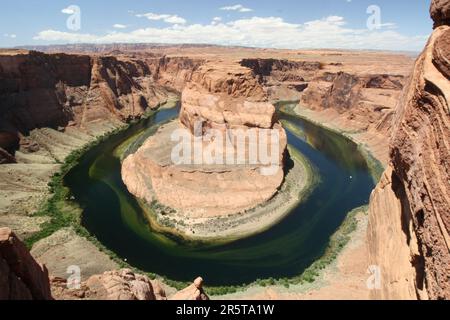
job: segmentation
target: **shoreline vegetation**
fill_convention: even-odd
[[[351,132],[328,127],[317,121],[301,114],[296,111],[297,106],[299,105],[299,101],[281,101],[276,104],[280,110],[282,112],[291,116],[296,117],[313,124],[329,132],[331,132],[344,137],[356,144],[358,148],[358,150],[364,158],[366,162],[374,182],[376,184],[378,183],[385,169],[384,165],[373,155],[368,146],[355,140]],[[299,129],[294,129],[293,133],[302,136],[303,134]],[[287,128],[292,131],[292,126],[288,123],[283,121],[283,125],[287,124]]]
[[[152,229],[168,236],[172,235],[185,242],[214,244],[215,245],[225,244],[262,233],[266,231],[281,221],[292,212],[295,207],[307,199],[320,180],[316,170],[303,155],[290,145],[288,148],[293,164],[287,173],[285,180],[276,195],[268,201],[254,208],[242,213],[222,217],[191,219],[171,208],[166,207],[158,202],[147,203],[143,200],[138,201],[148,220]]]
[[[133,126],[154,115],[157,111],[165,108],[176,107],[178,101],[173,100],[162,103],[154,110],[147,112],[139,119],[135,120],[99,137],[81,148],[73,151],[63,162],[59,171],[53,176],[48,184],[51,196],[33,216],[49,217],[49,220],[41,225],[41,230],[25,240],[27,247],[31,248],[36,242],[49,236],[62,228],[73,228],[79,236],[84,237],[95,245],[100,251],[105,253],[121,267],[125,267],[147,275],[152,279],[158,279],[167,285],[178,290],[186,287],[190,283],[170,280],[163,276],[143,271],[131,266],[102,244],[81,225],[82,209],[71,195],[69,190],[64,184],[64,178],[73,168],[77,166],[83,157],[88,151],[106,141],[113,136],[126,133],[127,130],[131,130]],[[317,259],[303,273],[291,278],[273,279],[259,279],[252,283],[234,286],[204,287],[210,296],[219,296],[244,291],[251,287],[263,287],[278,285],[288,288],[291,286],[306,283],[313,283],[325,267],[335,261],[341,251],[351,239],[351,235],[356,229],[358,221],[355,216],[362,211],[367,212],[367,205],[352,210],[335,233],[330,237],[330,241],[322,256]],[[364,145],[358,144],[360,150],[366,160],[375,180],[381,174],[383,166]],[[289,114],[303,119],[332,132],[342,135],[356,143],[348,134],[328,128],[296,113],[292,108],[286,108],[285,104],[292,104],[292,102],[283,102],[282,110]],[[301,162],[306,159],[301,159],[294,149],[290,148],[291,156]],[[305,188],[301,193],[299,201],[307,197],[309,188]],[[311,167],[309,167],[312,181],[316,181]],[[130,138],[140,133],[139,131],[134,133]]]

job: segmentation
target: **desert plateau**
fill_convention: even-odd
[[[218,11],[249,16],[227,23],[217,16],[209,25],[191,24],[179,15],[127,13],[142,22],[171,25],[127,32],[131,25],[114,24],[115,31],[103,37],[82,31],[43,31],[33,38],[35,42],[19,43],[15,34],[5,33],[11,44],[0,44],[0,300],[449,300],[450,288],[450,1],[446,0],[425,1],[428,28],[419,52],[397,50],[393,40],[384,49],[360,47],[354,37],[349,48],[336,45],[332,40],[344,42],[350,27],[335,16],[298,26],[272,16],[261,22],[257,9],[245,4],[224,6]],[[307,42],[299,49],[289,45],[289,32],[307,33],[317,26],[332,34],[320,47]],[[402,30],[387,27],[389,31],[371,31],[377,42]],[[160,37],[157,42],[138,38],[150,31]],[[259,26],[270,22],[288,33],[272,33],[269,26]],[[61,11],[76,18],[76,5]],[[251,33],[263,29],[260,39],[246,34],[247,26]],[[281,44],[263,45],[271,36]],[[403,13],[408,21],[415,7]],[[214,37],[225,43],[206,42]]]

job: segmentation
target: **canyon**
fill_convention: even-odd
[[[449,104],[450,80],[450,34],[448,1],[434,0],[430,9],[436,26],[427,45],[416,61],[411,56],[386,52],[323,50],[287,50],[192,46],[110,45],[100,46],[80,45],[34,48],[43,52],[23,49],[0,50],[0,228],[0,254],[0,299],[123,299],[128,300],[207,299],[201,278],[179,293],[159,279],[153,280],[118,263],[69,223],[32,241],[31,255],[20,239],[30,240],[55,218],[44,214],[35,214],[52,195],[47,185],[73,152],[126,125],[181,97],[181,109],[178,119],[162,126],[123,162],[122,177],[130,192],[150,204],[156,201],[193,219],[213,219],[247,211],[273,199],[288,178],[284,171],[289,157],[286,133],[277,116],[275,104],[282,100],[295,101],[294,114],[349,137],[380,163],[384,171],[371,197],[367,215],[360,211],[353,239],[337,259],[336,265],[323,270],[322,284],[318,287],[285,289],[275,285],[267,288],[252,288],[220,298],[299,299],[317,298],[426,299],[448,299],[450,295],[449,279],[450,175],[450,109]],[[279,169],[275,175],[265,176],[259,173],[260,166],[231,168],[221,165],[191,167],[171,164],[168,157],[173,145],[167,142],[172,131],[179,128],[187,130],[192,137],[202,137],[210,130],[278,131],[282,142],[277,154]],[[66,268],[74,263],[84,270],[80,289],[67,290]],[[367,269],[370,265],[380,267],[382,278],[380,290],[366,290]],[[65,208],[59,210],[79,221],[79,211]],[[202,139],[206,147],[215,140]]]

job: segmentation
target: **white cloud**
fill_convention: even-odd
[[[168,23],[175,24],[186,24],[187,21],[183,18],[178,16],[179,15],[161,14],[150,13],[146,13],[144,14],[136,14],[136,18],[137,17],[141,18],[144,17],[150,20],[154,20],[157,21],[161,20]]]
[[[126,29],[127,27],[126,25],[120,24],[114,24],[113,27],[117,29]]]
[[[75,12],[71,7],[70,5],[69,7],[62,9],[61,12],[65,14],[71,15],[75,13]]]
[[[383,28],[378,30],[358,29],[349,28],[344,18],[339,16],[331,16],[320,19],[298,24],[290,23],[279,17],[254,17],[246,19],[240,19],[225,23],[218,19],[214,19],[210,24],[176,24],[166,27],[152,27],[128,31],[112,32],[102,35],[72,33],[53,30],[46,30],[38,33],[33,39],[48,42],[72,42],[107,43],[119,42],[130,43],[208,43],[212,44],[295,49],[308,48],[374,49],[385,50],[422,50],[428,36],[406,36],[391,28]],[[151,14],[144,16],[152,20],[167,20],[168,16],[155,15]]]
[[[379,28],[383,28],[396,29],[397,27],[396,23],[383,23],[378,26]]]
[[[215,25],[220,23],[222,22],[222,18],[220,17],[214,17],[212,20],[211,24]]]
[[[5,37],[13,39],[16,39],[17,37],[17,35],[15,34],[4,34],[4,38]]]
[[[253,10],[249,8],[242,6],[244,5],[238,4],[237,5],[227,6],[222,7],[219,9],[226,11],[231,11],[248,12],[252,12]]]

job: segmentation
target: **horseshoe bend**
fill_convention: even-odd
[[[362,299],[401,300],[445,300],[449,298],[450,150],[450,64],[449,1],[433,0],[430,9],[430,36],[422,52],[327,49],[285,49],[197,44],[149,44],[145,43],[85,44],[26,46],[0,50],[0,300],[166,300],[249,299],[253,300]],[[205,30],[219,29],[240,42],[250,38],[240,20],[228,24],[216,18]],[[193,27],[179,16],[140,14],[135,17],[172,24],[170,34]],[[341,28],[337,16],[319,22],[333,25],[329,32]],[[223,10],[242,14],[249,12],[242,6]],[[317,24],[308,22],[301,31],[306,33]],[[266,28],[261,42],[272,35]],[[110,33],[119,38],[123,32]]]

